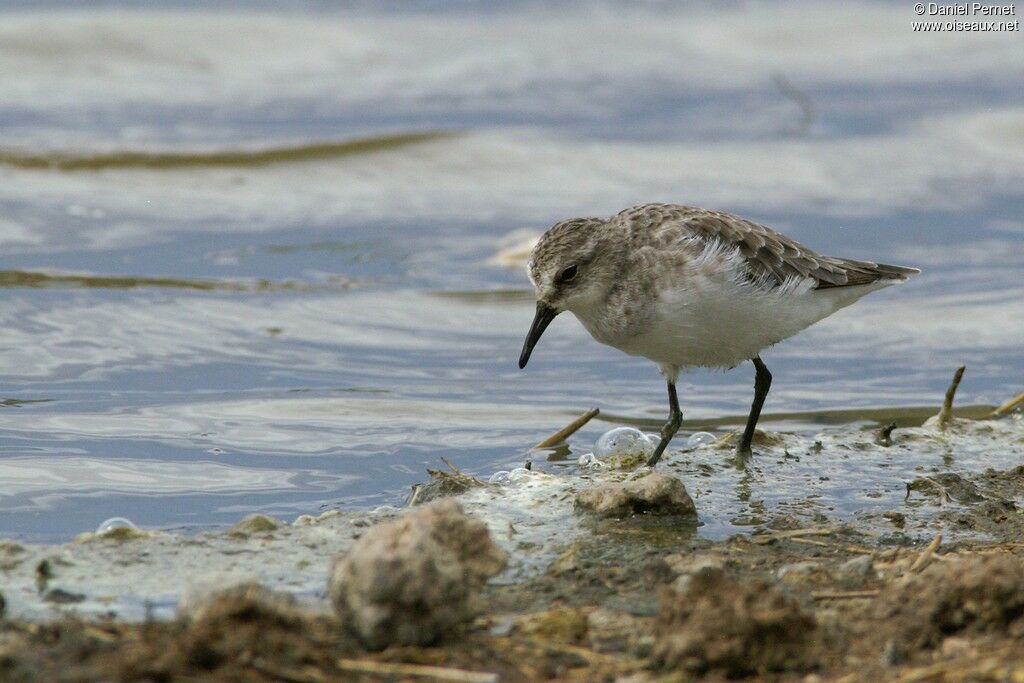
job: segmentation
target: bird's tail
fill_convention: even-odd
[[[906,280],[911,276],[921,272],[918,268],[884,264],[848,259],[834,258],[830,261],[840,267],[846,276],[846,282],[842,284],[831,284],[827,286],[852,286],[870,284],[881,281],[892,281],[901,282]]]
[[[874,271],[878,274],[879,278],[905,280],[911,276],[920,273],[920,268],[883,264],[872,264],[874,267]]]

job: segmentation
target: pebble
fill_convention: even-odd
[[[508,554],[492,542],[485,523],[467,516],[455,500],[445,499],[410,510],[399,519],[374,526],[344,555],[335,557],[328,579],[328,591],[332,605],[341,623],[351,630],[369,649],[382,649],[391,645],[429,645],[475,617],[479,610],[478,593],[483,584],[506,566]]]
[[[679,515],[696,519],[696,508],[682,481],[675,477],[658,472],[651,472],[642,477],[622,482],[606,484],[583,490],[576,496],[575,508],[593,513],[599,516],[623,518],[636,514],[665,515]]]

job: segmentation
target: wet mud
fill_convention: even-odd
[[[651,681],[730,680],[835,681],[1014,680],[1024,676],[1024,467],[920,469],[889,508],[854,514],[797,506],[767,506],[744,534],[710,535],[697,475],[688,474],[700,453],[725,461],[729,439],[718,439],[674,454],[655,477],[645,467],[581,466],[577,474],[555,474],[523,468],[481,480],[448,465],[412,494],[408,509],[304,516],[291,523],[255,514],[226,531],[189,537],[118,526],[62,546],[0,545],[6,619],[0,620],[0,680],[9,681],[412,681]],[[803,449],[859,452],[935,446],[959,452],[959,444],[978,443],[1012,456],[1024,446],[1024,422],[1018,413],[992,419],[957,418],[889,431],[890,446],[879,442],[877,425],[848,428],[806,444],[790,433],[767,432],[760,441],[764,468]]]

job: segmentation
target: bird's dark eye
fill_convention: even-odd
[[[559,273],[558,278],[559,283],[564,283],[569,281],[573,279],[577,275],[578,269],[577,265],[574,264],[569,266],[563,270]]]

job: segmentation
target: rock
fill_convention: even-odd
[[[691,576],[684,591],[665,591],[657,623],[653,658],[656,665],[665,670],[683,669],[695,673],[715,672],[730,677],[781,671],[809,671],[820,662],[822,637],[814,616],[769,583],[758,581],[740,583],[728,577],[719,569],[707,568]]]
[[[908,498],[912,490],[934,498],[937,502],[950,501],[967,504],[977,503],[986,500],[981,494],[976,484],[955,473],[940,473],[929,476],[918,478],[907,484]]]
[[[409,507],[421,505],[440,499],[459,495],[475,488],[486,487],[487,483],[453,468],[452,472],[430,469],[426,469],[432,480],[428,483],[415,485],[407,503]]]
[[[896,643],[894,639],[888,639],[885,643],[882,649],[879,663],[884,667],[892,667],[900,665],[907,661],[909,654],[906,649]]]
[[[796,516],[789,514],[774,515],[766,524],[767,528],[776,531],[783,531],[799,529],[805,527],[806,523]]]
[[[594,651],[602,653],[625,652],[641,657],[648,655],[653,644],[653,639],[643,619],[626,613],[603,608],[596,608],[587,615],[586,640]]]
[[[667,515],[677,515],[697,519],[696,508],[683,483],[677,478],[658,472],[653,472],[640,478],[617,483],[611,483],[584,490],[577,495],[575,503],[577,509],[588,511],[601,517],[612,517],[621,518],[636,514]]]
[[[895,631],[894,637],[903,645],[912,649],[937,647],[945,637],[962,634],[998,633],[1017,638],[1024,636],[1024,562],[1014,557],[997,555],[989,557],[978,557],[932,564],[920,573],[907,576],[902,581],[887,588],[876,603],[878,622]]]
[[[232,536],[245,537],[253,534],[273,532],[282,526],[282,522],[268,516],[257,513],[246,516],[232,527],[229,532]]]
[[[588,610],[568,607],[556,607],[548,611],[526,615],[517,620],[515,632],[535,639],[539,642],[550,643],[579,644],[585,639],[588,629]]]
[[[484,524],[467,516],[454,500],[443,500],[411,510],[399,519],[374,526],[343,556],[336,557],[328,580],[330,600],[341,622],[369,648],[380,649],[393,644],[424,645],[436,642],[449,632],[473,618],[477,612],[477,594],[482,585],[506,566],[507,554],[493,543]]]
[[[316,516],[305,514],[299,516],[293,521],[293,526],[312,526],[341,515],[341,510],[333,509]],[[351,522],[357,527],[362,520],[355,519]]]
[[[666,561],[664,556],[655,556],[645,560],[640,567],[639,572],[639,578],[646,589],[653,590],[676,579],[678,575]]]
[[[85,600],[85,595],[68,591],[58,587],[47,590],[42,597],[42,601],[57,604],[74,604]]]
[[[726,561],[724,556],[715,552],[705,553],[681,554],[673,554],[667,556],[663,559],[673,574],[673,588],[678,592],[685,592],[689,584],[690,577],[703,571],[719,571],[724,569]]]
[[[871,575],[874,569],[873,560],[871,556],[867,555],[862,555],[846,561],[839,565],[836,571],[836,576],[844,588],[848,590],[856,590],[862,588],[865,582]]]
[[[815,585],[829,583],[833,578],[827,567],[823,566],[820,561],[801,561],[787,564],[777,568],[776,577],[783,583],[793,585]]]
[[[577,543],[573,543],[556,558],[548,568],[548,574],[555,577],[564,576],[581,570],[578,563],[579,557],[579,547]]]
[[[753,436],[752,445],[764,448],[774,448],[784,446],[787,440],[785,435],[775,432],[764,431],[756,429]],[[726,433],[712,443],[711,447],[717,450],[724,451],[733,451],[740,439],[742,432],[737,430]]]
[[[296,625],[302,621],[302,613],[295,598],[290,594],[272,590],[254,582],[243,582],[228,587],[213,589],[208,589],[193,586],[180,600],[177,611],[179,617],[195,622],[228,622],[241,619],[249,621],[271,621],[287,625]]]
[[[130,541],[148,538],[154,535],[152,532],[141,530],[135,527],[123,526],[117,526],[94,532],[85,532],[75,537],[74,543],[88,543],[100,541],[107,541],[120,543]]]
[[[882,517],[887,520],[899,529],[904,529],[906,525],[906,517],[903,513],[894,511],[889,511],[882,513]]]
[[[5,539],[0,539],[0,553],[11,555],[23,553],[25,552],[25,548],[21,544]]]

